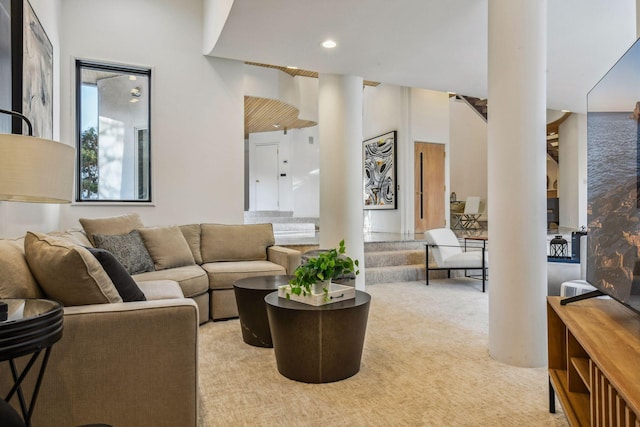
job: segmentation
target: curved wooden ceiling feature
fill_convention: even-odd
[[[299,110],[295,107],[278,100],[258,97],[244,96],[244,121],[245,139],[250,133],[269,132],[283,130],[304,128],[318,125],[313,121],[299,119]]]
[[[318,78],[318,72],[311,71],[294,68],[290,68],[282,66],[271,65],[267,64],[252,62],[245,62],[245,64],[269,68],[277,69],[286,73],[292,76],[302,76],[307,77]],[[376,87],[381,83],[372,81],[364,80],[364,85],[369,86]]]
[[[560,118],[554,121],[547,124],[547,152],[558,164],[559,160],[559,127],[571,114],[571,112],[565,112]]]

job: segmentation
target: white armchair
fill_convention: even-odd
[[[426,285],[429,285],[429,271],[436,270],[447,270],[449,278],[451,270],[463,270],[482,269],[482,292],[485,292],[486,277],[488,266],[488,254],[484,246],[477,248],[472,248],[478,250],[464,251],[453,231],[448,228],[442,228],[425,231],[426,249]],[[429,249],[437,266],[433,267],[429,265]]]

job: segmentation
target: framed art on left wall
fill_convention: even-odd
[[[10,9],[11,0],[0,0],[0,109],[10,110],[12,106],[11,101],[12,76],[11,71],[11,7]],[[11,117],[7,115],[0,115],[0,133],[11,133]]]
[[[11,0],[11,68],[12,80],[11,109],[25,115],[33,123],[33,136],[50,139],[53,137],[53,47],[43,27],[28,0]],[[13,133],[26,133],[26,125],[17,118],[13,123],[12,129]]]

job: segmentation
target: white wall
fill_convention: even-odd
[[[317,125],[313,127],[289,131],[292,135],[292,162],[291,167],[293,191],[293,206],[294,216],[299,217],[305,217],[318,218],[320,213],[319,201],[320,155],[319,130]]]
[[[202,54],[210,54],[217,42],[228,16],[234,1],[235,0],[204,0],[204,26],[202,46]]]
[[[244,148],[243,127],[243,63],[234,61],[202,56],[202,26],[203,4],[202,0],[166,0],[150,2],[143,0],[64,0],[61,12],[61,107],[62,111],[61,136],[65,141],[73,142],[75,130],[74,116],[73,57],[152,67],[151,123],[152,181],[153,205],[76,205],[64,207],[60,228],[77,227],[79,217],[104,217],[134,211],[140,213],[146,225],[178,224],[200,222],[243,223]]]
[[[450,102],[450,154],[449,158],[451,175],[449,193],[455,192],[458,200],[463,201],[469,196],[478,196],[488,204],[487,195],[487,122],[465,102],[451,97]]]
[[[399,184],[402,178],[400,174],[403,172],[399,165],[398,157],[402,155],[407,148],[406,143],[402,145],[401,140],[406,141],[407,129],[403,126],[402,107],[402,91],[400,86],[382,84],[376,87],[365,86],[363,100],[363,135],[364,141],[390,131],[397,130],[396,155],[397,179]],[[369,231],[376,232],[401,232],[402,213],[400,209],[394,210],[364,210],[364,221]],[[401,198],[406,196],[403,191],[398,192],[396,187],[398,204]]]
[[[587,225],[587,215],[586,211],[587,203],[587,137],[586,133],[587,125],[586,115],[573,113],[559,126],[559,192],[560,200],[559,212],[560,226],[573,228],[577,228]]]
[[[295,76],[293,79],[298,91],[299,97],[297,108],[299,108],[299,119],[317,122],[318,120],[318,79],[309,77]]]
[[[278,100],[298,108],[299,98],[298,89],[294,82],[293,77],[277,69],[250,65],[245,65],[244,70],[244,95]]]

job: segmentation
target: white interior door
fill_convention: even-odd
[[[267,144],[265,145],[256,145],[255,150],[254,174],[255,178],[255,210],[279,210],[279,188],[278,181],[279,177],[278,158],[278,144]]]

